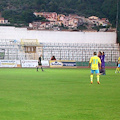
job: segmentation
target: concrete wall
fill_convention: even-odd
[[[38,39],[40,43],[41,42],[48,43],[46,42],[58,43],[104,43],[102,44],[110,43],[114,43],[112,44],[116,43],[116,33],[114,32],[70,32],[54,31],[42,31],[28,30],[25,28],[6,27],[0,27],[0,39],[15,39],[19,41],[22,39]]]

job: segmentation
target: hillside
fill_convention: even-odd
[[[0,10],[2,14],[2,16],[9,20],[12,24],[16,24],[26,25],[30,22],[34,20],[33,12],[36,11],[41,12],[39,11],[54,12],[65,14],[78,14],[78,15],[87,17],[93,15],[100,17],[100,18],[105,17],[109,19],[113,26],[115,26],[116,22],[117,1],[118,0],[8,0],[0,0]],[[120,2],[119,4],[119,9],[120,7]],[[119,15],[120,17],[120,13],[119,11]],[[119,20],[120,22],[120,19]],[[120,27],[120,24],[119,25]]]

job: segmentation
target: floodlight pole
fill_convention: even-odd
[[[118,16],[119,4],[118,0],[117,1],[117,6],[116,19],[116,33],[117,37],[116,38],[116,42],[118,42]]]

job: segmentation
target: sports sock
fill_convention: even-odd
[[[119,72],[119,68],[117,67],[115,72]]]
[[[118,73],[120,69],[120,68],[118,68]]]
[[[37,70],[38,72],[38,68],[37,66]]]
[[[90,79],[92,83],[93,81],[93,75],[90,75]]]
[[[97,82],[99,82],[99,75],[97,75]]]
[[[42,72],[43,70],[43,68],[41,67]]]

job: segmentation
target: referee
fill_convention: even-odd
[[[42,55],[40,55],[39,59],[38,57],[38,61],[37,72],[40,67],[41,67],[42,72],[43,70],[41,60],[42,59]]]

